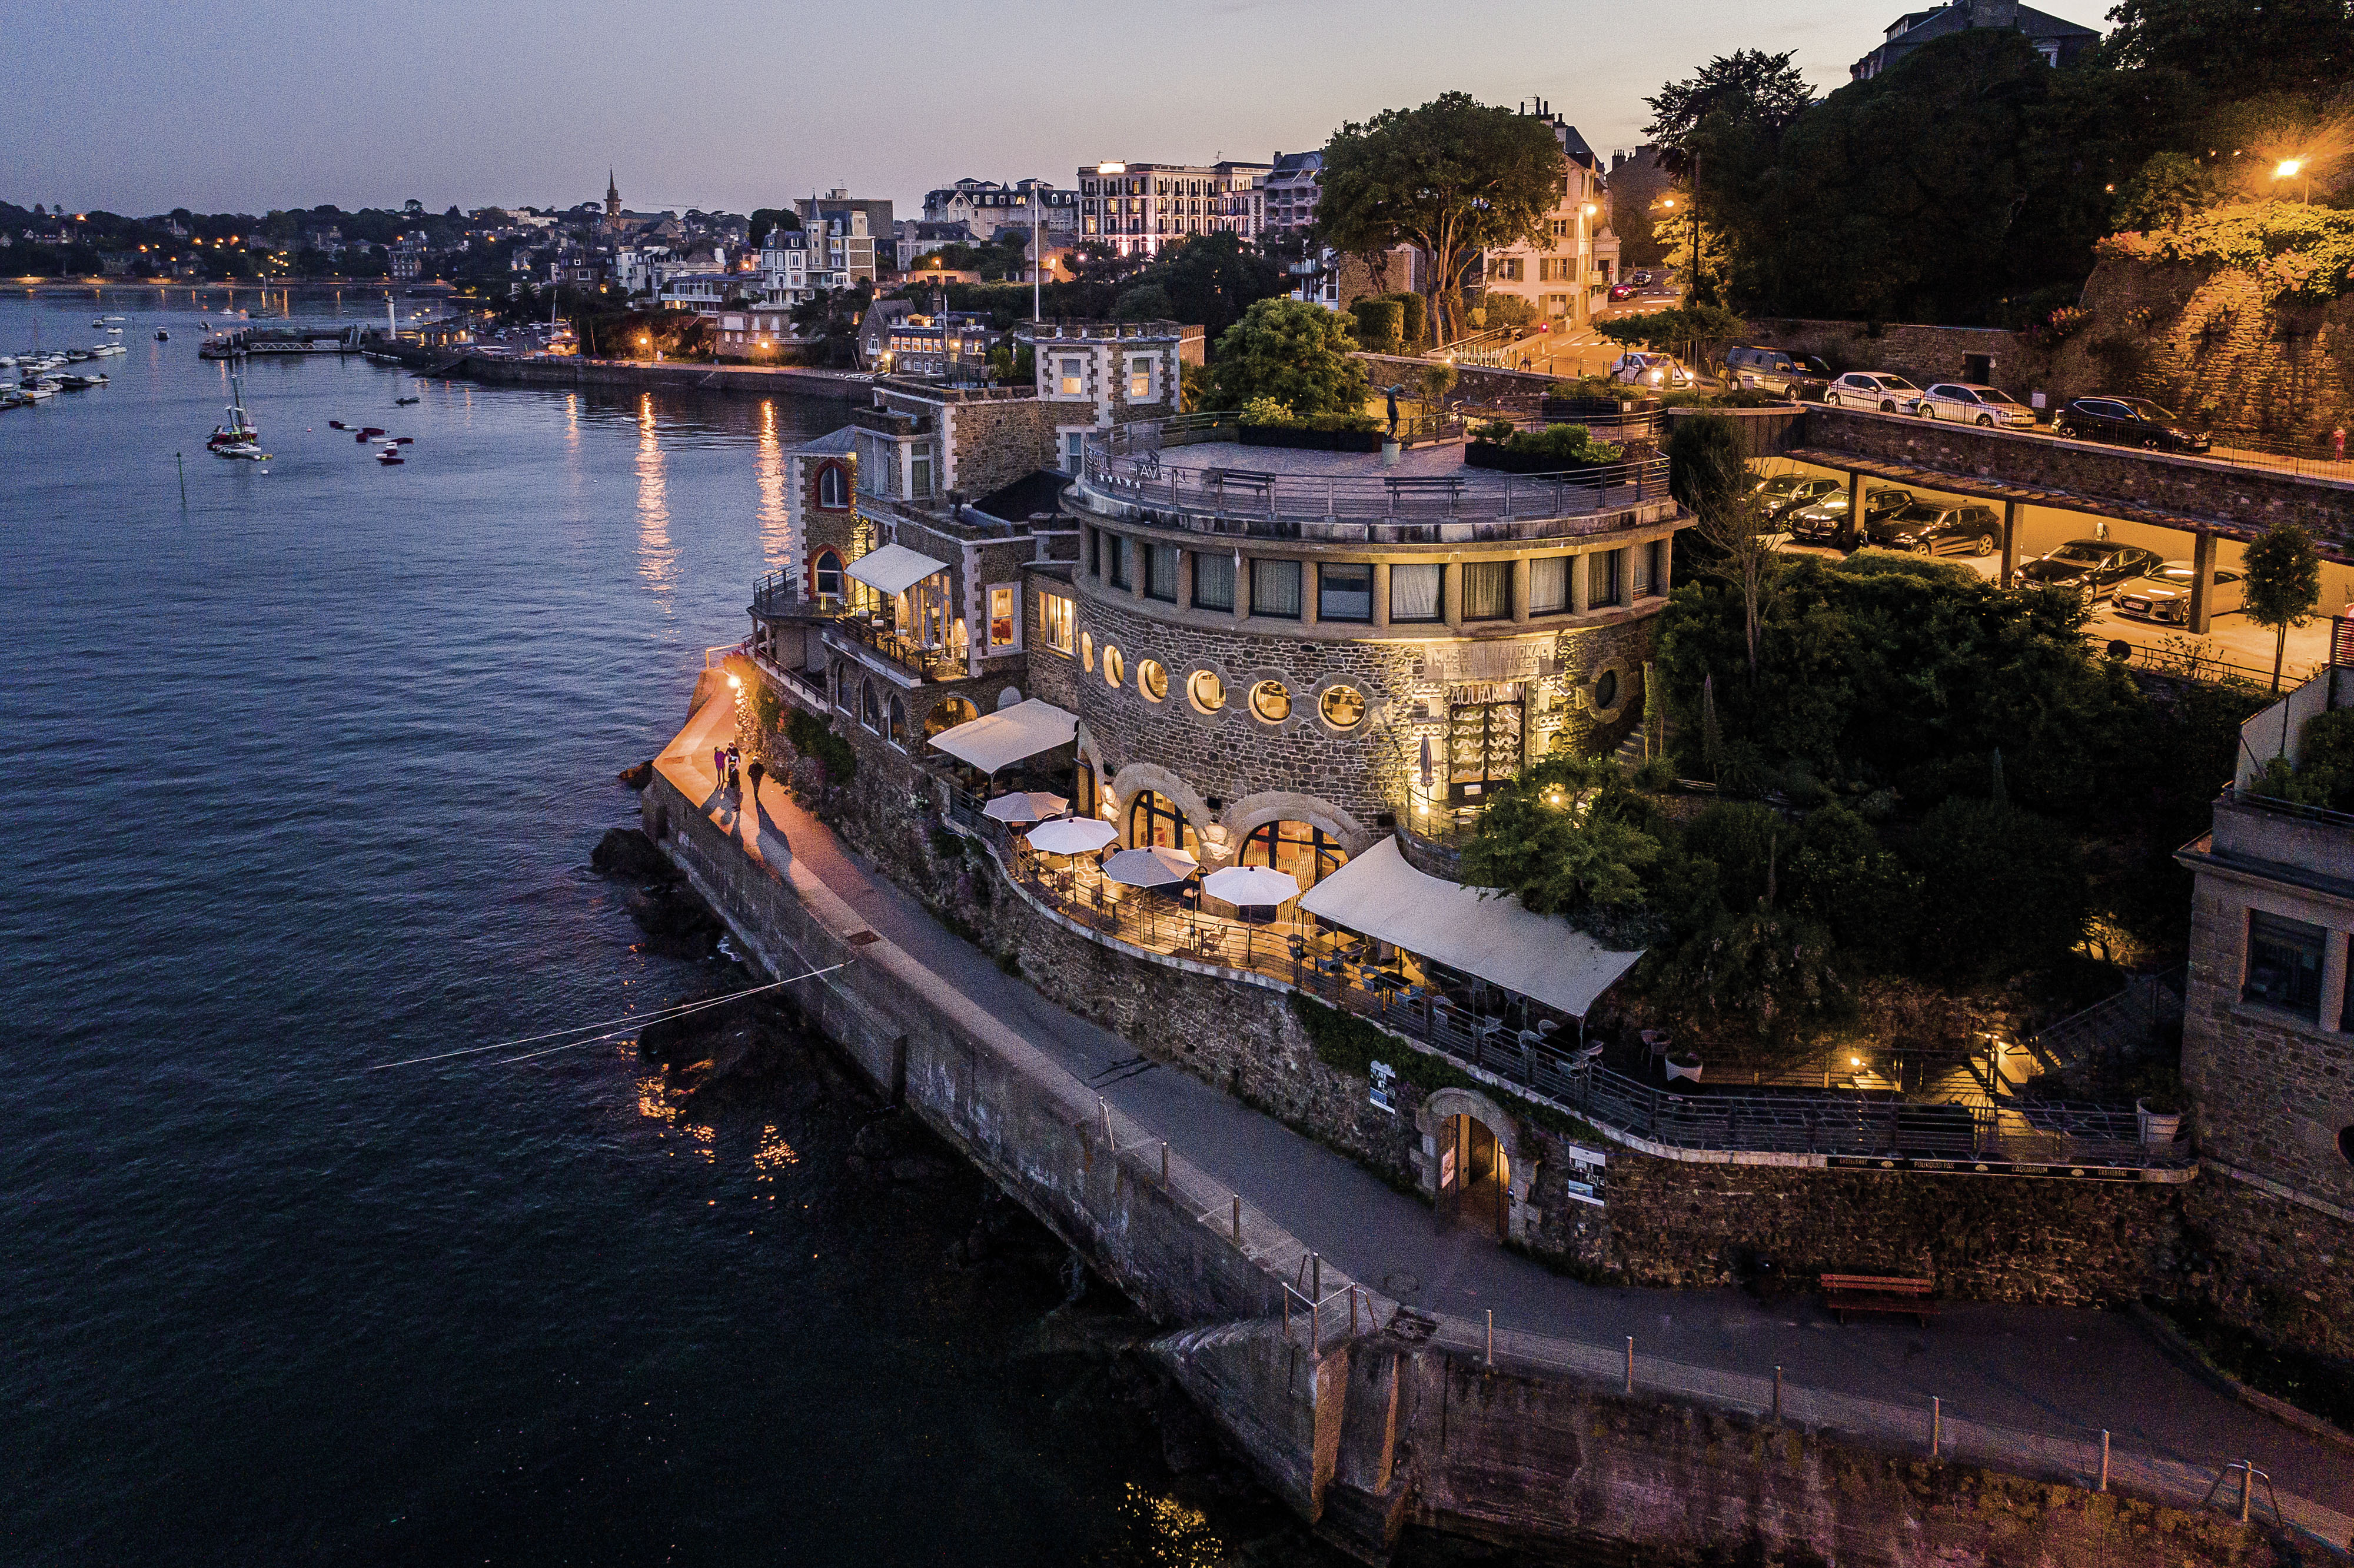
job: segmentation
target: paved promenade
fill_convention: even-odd
[[[1631,1334],[1642,1355],[1767,1378],[1778,1363],[1790,1383],[1920,1408],[1939,1397],[1948,1416],[2073,1437],[2112,1431],[2116,1444],[2213,1471],[2250,1456],[2280,1489],[2354,1517],[2354,1456],[2249,1409],[2177,1367],[2131,1318],[2093,1310],[1953,1303],[1931,1330],[1887,1319],[1840,1326],[1807,1297],[1763,1304],[1736,1290],[1675,1291],[1584,1286],[1500,1247],[1488,1231],[1450,1224],[1350,1161],[1182,1071],[1150,1063],[1122,1039],[1059,1008],[950,931],[769,780],[740,813],[711,779],[711,747],[733,738],[731,703],[711,702],[664,753],[663,766],[751,855],[780,867],[789,857],[969,1001],[1054,1058],[1119,1111],[1144,1125],[1346,1273],[1418,1310],[1475,1320],[1492,1308],[1498,1328],[1617,1348]]]

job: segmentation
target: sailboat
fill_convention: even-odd
[[[234,446],[251,446],[256,440],[259,433],[245,408],[240,361],[232,361],[230,371],[233,401],[226,409],[227,422],[216,428],[208,440],[208,447],[217,451]]]

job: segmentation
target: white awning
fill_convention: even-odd
[[[1074,741],[1077,720],[1074,715],[1038,699],[1033,698],[946,730],[933,738],[929,744],[989,774],[1013,763]]]
[[[853,562],[847,568],[848,575],[888,597],[896,597],[923,579],[948,569],[948,564],[893,543],[878,548]]]
[[[1331,922],[1583,1018],[1596,999],[1636,963],[1641,952],[1613,952],[1557,918],[1532,914],[1510,895],[1480,891],[1425,874],[1406,863],[1394,839],[1386,838],[1319,882],[1300,898],[1299,906]]]

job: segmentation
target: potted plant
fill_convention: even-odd
[[[2183,1104],[2175,1094],[2161,1090],[2152,1092],[2137,1099],[2136,1107],[2140,1137],[2145,1145],[2170,1146],[2179,1136]]]
[[[1664,1058],[1666,1075],[1670,1081],[1683,1078],[1698,1083],[1702,1075],[1702,1059],[1698,1052],[1689,1049],[1682,1049],[1670,1054]]]
[[[1585,426],[1575,424],[1553,425],[1541,431],[1517,431],[1502,436],[1496,421],[1479,427],[1464,449],[1464,465],[1514,473],[1550,473],[1581,470],[1619,462],[1625,458],[1625,447],[1594,440]]]

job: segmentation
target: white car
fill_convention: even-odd
[[[1946,383],[1934,384],[1911,405],[1912,411],[1922,418],[1958,421],[1982,427],[2032,427],[2035,422],[2032,411],[1999,389],[1980,384]]]
[[[1922,396],[1921,389],[1901,376],[1882,373],[1859,372],[1840,375],[1828,386],[1822,397],[1825,404],[1831,407],[1865,408],[1893,414],[1912,404]]]
[[[1692,375],[1671,355],[1629,351],[1612,363],[1608,372],[1610,378],[1624,384],[1664,389],[1685,389],[1696,385]]]

